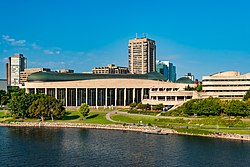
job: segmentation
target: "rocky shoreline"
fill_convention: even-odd
[[[147,126],[126,125],[104,124],[93,124],[75,123],[71,123],[51,122],[13,122],[9,123],[0,123],[0,126],[25,127],[44,127],[65,128],[79,128],[100,129],[115,130],[132,131],[141,132],[151,134],[163,135],[172,134],[187,135],[194,136],[198,136],[216,138],[226,139],[241,140],[250,141],[250,135],[231,134],[229,133],[215,133],[210,135],[196,134],[184,133],[178,132],[172,129],[163,128]]]

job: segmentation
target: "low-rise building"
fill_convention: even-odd
[[[117,65],[112,64],[108,64],[108,66],[96,67],[95,66],[92,70],[93,74],[127,74],[129,72],[127,67],[115,66]]]
[[[139,103],[144,99],[160,100],[162,98],[155,97],[149,93],[155,91],[152,89],[163,90],[171,90],[171,92],[175,92],[183,90],[188,84],[165,82],[163,75],[156,72],[145,74],[111,74],[107,75],[99,74],[66,73],[47,72],[47,73],[40,72],[38,73],[34,73],[28,77],[28,82],[22,87],[26,89],[26,92],[33,93],[43,93],[55,97],[63,102],[64,106],[80,106],[84,102],[91,106],[129,106],[130,103],[135,102]],[[190,98],[189,95],[183,95],[189,97],[171,97],[175,100],[170,101],[172,102],[176,100],[181,102],[180,99],[187,100]]]
[[[243,97],[250,88],[250,73],[245,74],[241,75],[240,72],[234,71],[227,71],[225,72],[221,72],[213,74],[209,76],[203,76],[202,79],[202,85],[204,93],[202,94],[203,98],[210,97],[216,97],[222,99],[242,99]]]
[[[5,79],[0,79],[0,90],[3,90],[7,91],[7,80]]]
[[[20,84],[24,84],[22,83],[27,82],[28,78],[28,76],[32,74],[32,73],[39,72],[48,72],[52,71],[48,68],[26,68],[28,69],[24,69],[24,71],[21,71],[20,74]]]

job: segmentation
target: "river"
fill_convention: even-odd
[[[131,166],[136,167],[157,166],[161,167],[166,166],[200,166],[204,167],[209,166],[249,166],[250,162],[250,141],[238,141],[232,140],[190,136],[182,136],[173,134],[165,135],[146,134],[141,132],[136,132],[109,130],[86,129],[80,128],[69,128],[27,127],[0,127],[0,166],[61,166],[87,166],[85,167],[98,166],[104,167]]]

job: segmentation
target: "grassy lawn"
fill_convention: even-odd
[[[124,115],[114,114],[116,115],[111,115],[111,119],[122,122],[131,123],[139,123],[141,121],[142,124],[146,124],[150,123],[153,124],[157,121],[155,121],[155,118],[151,117],[140,116]]]
[[[60,120],[54,120],[55,122],[59,122],[76,123],[81,123],[106,124],[114,124],[114,123],[107,120],[106,119],[106,113],[109,111],[94,110],[94,112],[91,108],[91,110],[88,117],[85,118],[87,119],[81,120],[80,114],[76,111],[67,111],[65,116]],[[6,116],[5,112],[1,111],[0,114],[0,121],[3,122],[10,122],[14,121],[27,122],[39,122],[42,120],[38,119],[33,119],[29,118],[25,119],[13,119],[12,117],[8,117],[4,118],[2,117]],[[45,121],[49,122],[53,122],[50,120],[45,120]]]
[[[94,110],[94,111],[91,109],[89,116],[82,120],[80,115],[79,112],[75,111],[67,111],[66,115],[60,120],[54,120],[57,122],[63,122],[74,123],[78,123],[101,124],[112,124],[114,123],[107,120],[106,119],[106,113],[108,112],[97,110],[98,111]],[[51,120],[48,120],[48,122],[51,122]]]
[[[233,126],[231,129],[226,127],[227,126],[218,126],[223,129],[217,129],[217,125],[205,125],[201,127],[198,125],[194,124],[190,124],[186,123],[189,121],[183,121],[185,120],[179,118],[173,119],[163,118],[165,119],[154,117],[137,116],[131,115],[122,115],[116,114],[111,116],[112,119],[117,121],[131,123],[138,123],[142,120],[142,124],[146,124],[151,123],[149,124],[160,126],[158,127],[163,127],[172,128],[180,132],[195,134],[211,134],[215,132],[221,132],[239,134],[250,134],[250,128],[249,130],[245,127],[237,127],[233,128]],[[198,122],[202,124],[202,121]],[[207,118],[205,120],[207,123]],[[190,128],[185,128],[185,127],[189,127]]]
[[[206,129],[207,131],[214,132],[219,132],[223,133],[221,132],[227,133],[242,134],[250,134],[250,130],[243,130],[245,129],[240,130],[236,129],[238,130],[232,129]]]

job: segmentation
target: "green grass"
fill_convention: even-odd
[[[94,110],[93,112],[91,108],[91,111],[87,117],[82,119],[82,118],[79,113],[80,112],[74,111],[67,111],[65,116],[60,120],[56,120],[54,121],[60,122],[77,123],[81,123],[104,124],[112,124],[114,123],[107,120],[106,119],[106,114],[107,112],[99,110],[99,111]],[[51,121],[50,119],[49,121]]]
[[[178,132],[186,133],[191,134],[201,134],[208,135],[213,134],[215,133],[207,130],[200,129],[196,129],[192,128],[193,129],[181,128],[176,128],[175,130]]]
[[[150,123],[153,124],[157,121],[154,121],[155,118],[151,117],[139,116],[125,115],[121,115],[117,114],[115,115],[111,115],[111,119],[121,122],[132,123],[140,123],[138,122],[142,121],[142,124],[146,124]]]
[[[226,133],[239,134],[249,134],[250,136],[250,130],[242,129],[243,130],[236,129],[238,130],[234,129],[206,129],[207,131],[214,132],[218,132],[222,133],[222,132]]]

